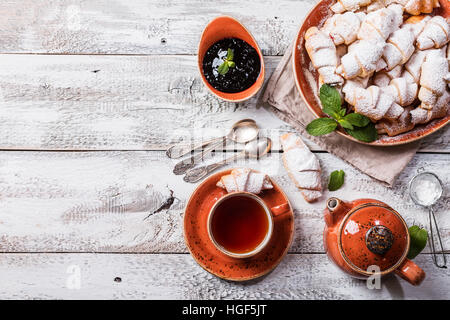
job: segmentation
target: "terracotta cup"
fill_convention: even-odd
[[[224,254],[234,258],[248,258],[254,256],[263,250],[267,245],[272,237],[274,226],[274,220],[273,218],[284,214],[290,212],[290,206],[287,202],[271,208],[267,206],[263,199],[253,193],[245,192],[236,192],[232,193],[229,193],[225,195],[216,202],[210,210],[207,221],[207,230],[210,240],[217,249]],[[212,230],[212,219],[219,205],[231,198],[237,196],[243,197],[255,200],[263,208],[268,220],[268,226],[266,234],[263,240],[251,251],[243,253],[236,253],[228,250],[219,244],[215,239]]]
[[[203,81],[207,88],[216,96],[224,100],[232,102],[238,102],[246,100],[252,97],[259,91],[262,86],[264,81],[265,71],[263,56],[261,51],[252,35],[250,33],[240,22],[233,18],[228,16],[221,16],[212,20],[205,28],[202,34],[198,49],[198,67]],[[203,69],[202,65],[205,54],[210,47],[217,42],[226,38],[237,38],[245,41],[257,51],[261,62],[261,69],[258,77],[255,83],[249,88],[243,91],[236,93],[228,93],[222,92],[212,87],[210,83],[206,79],[203,73]]]

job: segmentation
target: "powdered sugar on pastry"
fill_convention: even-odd
[[[376,73],[373,78],[373,84],[380,87],[385,87],[389,85],[392,79],[400,77],[403,71],[403,67],[400,65],[398,66],[397,66],[391,70],[387,71],[381,71]]]
[[[319,89],[324,83],[321,72],[327,71],[329,77],[342,76],[342,82],[332,83],[347,103],[347,111],[353,111],[366,116],[376,123],[380,133],[392,136],[412,129],[417,124],[425,123],[448,114],[450,89],[450,44],[450,18],[445,18],[432,9],[439,7],[439,0],[378,0],[368,1],[338,0],[331,10],[337,13],[327,19],[321,31],[330,37],[332,43],[339,47],[339,54],[327,44],[328,51],[320,56],[311,58],[320,61],[331,61],[331,65],[321,64],[327,68],[319,72]]]
[[[411,121],[411,116],[410,112],[412,108],[407,106],[399,117],[395,120],[383,120],[376,124],[376,128],[379,134],[387,134],[390,136],[394,136],[408,131],[414,128],[414,124]]]
[[[239,168],[237,169],[233,169],[230,174],[222,176],[220,180],[216,184],[218,187],[226,189],[228,193],[234,192],[238,192],[243,191],[258,194],[263,190],[270,189],[274,188],[268,176],[262,173],[257,172],[247,168]]]
[[[315,27],[310,27],[305,34],[305,46],[314,68],[318,71],[324,83],[331,84],[342,84],[344,79],[335,73],[336,68],[338,63],[338,59],[336,51],[336,47],[329,35]]]
[[[391,4],[396,3],[402,5],[406,12],[414,16],[419,15],[422,13],[431,13],[435,7],[439,7],[439,0],[374,0],[367,8],[367,13],[381,8],[386,7]]]
[[[412,15],[418,15],[422,13],[430,13],[434,10],[432,9],[439,7],[439,0],[403,0],[401,1],[405,2],[404,8],[405,6],[405,11]]]
[[[415,109],[411,111],[411,119],[412,123],[417,124],[426,123],[434,119],[443,117],[449,114],[449,110],[450,98],[450,94],[447,89],[443,95],[439,97],[434,105],[427,105],[423,103]]]
[[[319,162],[316,156],[309,150],[300,137],[292,133],[281,135],[280,139],[284,153],[282,157],[284,166],[288,172],[289,176],[294,182],[296,186],[300,189],[302,194],[306,201],[311,202],[320,197],[322,188],[321,183],[321,170]]]
[[[365,18],[365,13],[360,13],[346,12],[343,14],[336,14],[327,19],[322,29],[321,30],[326,33],[329,34],[335,45],[345,44],[348,45],[354,42],[357,38],[357,34],[360,28],[362,22]]]
[[[378,62],[382,55],[385,43],[365,40],[354,42],[349,48],[349,52],[341,58],[341,65],[336,69],[336,73],[340,74],[346,79],[352,79],[356,77],[366,77],[372,75],[376,71]]]
[[[342,13],[346,11],[356,11],[362,7],[369,5],[373,0],[338,0],[335,4],[331,6],[331,10],[336,13]]]
[[[423,30],[420,34],[417,39],[417,47],[422,50],[433,48],[441,48],[449,42],[450,38],[450,27],[446,19],[441,16],[433,16],[426,24]]]
[[[368,13],[365,20],[363,22],[357,36],[361,40],[371,40],[385,42],[390,34],[396,31],[400,26],[403,22],[403,7],[397,4],[393,4],[388,7],[384,8]]]
[[[405,64],[409,59],[415,50],[414,43],[416,39],[415,38],[414,33],[412,29],[409,25],[406,25],[394,32],[389,38],[383,52],[383,58],[387,65],[387,69],[391,70],[397,66]]]
[[[382,119],[391,108],[394,110],[388,114],[390,118],[395,117],[400,109],[395,104],[394,97],[389,94],[384,93],[378,86],[371,86],[366,89],[354,86],[345,92],[345,100],[354,107],[356,112],[366,116],[375,121]],[[394,112],[395,109],[398,112]]]
[[[448,45],[447,48],[447,58],[449,65],[450,63],[450,45]],[[446,81],[450,89],[450,74],[447,74],[446,78],[445,76],[445,81]]]
[[[384,92],[393,96],[395,102],[401,106],[407,106],[412,104],[417,97],[418,91],[418,85],[414,82],[409,81],[405,78],[396,78],[391,81],[389,86],[382,88]]]
[[[366,7],[366,11],[368,12],[372,12],[386,7],[394,2],[393,0],[374,0],[371,4]]]
[[[405,70],[402,75],[402,77],[406,78],[407,80],[412,82],[419,83],[421,74],[421,69],[427,53],[427,51],[417,50],[416,50],[409,60],[405,65]]]
[[[413,16],[409,18],[405,21],[404,25],[408,25],[412,30],[416,39],[423,30],[428,21],[432,18],[428,15],[420,15],[418,16]]]
[[[436,49],[428,51],[424,62],[421,69],[420,85],[421,85],[418,96],[420,101],[426,105],[431,105],[435,104],[438,98],[443,95],[446,90],[446,82],[445,80],[449,73],[448,68],[448,62],[445,56],[444,50],[440,49]]]

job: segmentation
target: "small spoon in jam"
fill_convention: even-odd
[[[248,142],[240,153],[238,153],[233,156],[222,161],[205,166],[188,170],[185,175],[183,179],[184,181],[193,183],[200,180],[212,172],[225,165],[230,162],[235,161],[241,158],[251,158],[258,159],[263,156],[267,154],[271,149],[271,139],[266,137],[260,137],[255,140]]]
[[[194,148],[193,151],[199,151],[190,157],[177,163],[174,168],[173,173],[177,175],[183,174],[189,169],[193,168],[198,163],[203,160],[204,156],[219,147],[226,144],[227,139],[239,143],[245,143],[255,139],[258,136],[259,128],[254,120],[250,119],[244,119],[235,123],[227,135],[223,137],[209,141],[207,146],[205,149],[205,142],[200,146]],[[178,150],[169,149],[166,153],[170,150],[170,153],[181,152],[179,150],[188,148],[185,146],[176,147]]]

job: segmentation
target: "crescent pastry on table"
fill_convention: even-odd
[[[262,190],[272,189],[273,187],[268,176],[266,175],[247,168],[239,168],[237,169],[233,169],[230,174],[222,176],[216,185],[221,188],[226,189],[228,193],[233,192],[243,192],[241,191],[257,194],[261,193]]]
[[[321,174],[321,170],[319,162],[317,158],[308,148],[300,137],[292,133],[281,135],[280,139],[284,153],[282,157],[284,166],[288,173],[291,179],[300,190],[304,198],[308,202],[313,202],[322,196]]]

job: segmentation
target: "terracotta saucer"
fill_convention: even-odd
[[[274,230],[272,238],[266,248],[256,255],[250,258],[244,259],[240,259],[232,258],[222,253],[214,247],[207,234],[207,217],[211,208],[218,199],[227,193],[226,191],[216,186],[216,184],[220,177],[230,173],[232,168],[215,174],[211,176],[198,186],[191,196],[185,209],[184,218],[184,238],[187,246],[191,254],[200,266],[209,272],[223,279],[235,281],[244,281],[257,278],[266,274],[276,267],[287,253],[293,239],[294,225],[293,211],[288,199],[280,187],[272,180],[271,181],[275,189],[263,191],[259,196],[266,202],[269,207],[273,207],[288,202],[291,209],[290,212],[278,217],[274,218]]]

